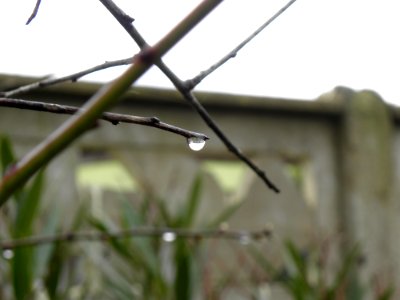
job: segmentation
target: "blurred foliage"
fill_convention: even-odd
[[[264,255],[253,248],[252,253],[255,258],[271,277],[273,282],[286,290],[291,299],[298,300],[359,300],[366,299],[366,293],[372,293],[375,300],[387,300],[392,299],[394,290],[391,286],[381,291],[375,291],[370,287],[365,287],[361,286],[357,279],[357,271],[362,265],[362,259],[360,249],[355,246],[336,264],[335,269],[328,267],[327,263],[328,257],[325,251],[305,251],[297,247],[292,241],[287,241],[284,246],[286,262],[280,268],[274,267],[272,263]]]
[[[78,243],[64,242],[11,249],[4,249],[0,258],[0,299],[159,299],[172,300],[195,299],[229,299],[226,293],[230,288],[239,289],[244,292],[243,299],[270,299],[256,292],[259,285],[272,286],[278,284],[285,289],[290,299],[303,300],[313,299],[322,300],[362,299],[369,288],[361,288],[354,279],[358,266],[359,249],[354,248],[341,261],[330,282],[325,281],[324,266],[316,257],[298,249],[293,243],[287,242],[284,249],[286,260],[282,266],[274,266],[258,241],[206,241],[200,238],[186,239],[177,237],[170,232],[161,237],[149,237],[113,238],[96,242],[83,241]],[[177,228],[194,228],[201,197],[203,181],[201,174],[195,179],[183,205],[177,212],[171,213],[167,206],[167,199],[159,199],[152,193],[143,193],[138,202],[126,196],[116,197],[112,204],[113,211],[106,209],[99,215],[90,208],[91,198],[71,205],[81,205],[76,216],[65,215],[56,200],[45,204],[42,196],[45,186],[44,171],[37,174],[28,185],[14,194],[12,200],[7,202],[0,212],[0,237],[3,241],[35,235],[54,235],[61,231],[62,220],[66,218],[73,220],[63,231],[75,232],[85,230],[96,230],[107,233],[142,226]],[[0,164],[2,175],[17,161],[8,138],[1,137],[0,142]],[[236,211],[240,203],[227,208],[205,224],[201,224],[202,228],[217,229]],[[378,295],[377,300],[390,300],[392,291],[388,289]],[[230,271],[232,266],[243,270],[242,274]]]
[[[31,181],[29,185],[13,194],[13,197],[1,211],[0,216],[1,232],[2,238],[12,239],[16,239],[30,236],[35,233],[37,226],[40,226],[44,233],[55,233],[55,225],[53,218],[39,219],[39,213],[42,191],[44,184],[44,176],[41,170]],[[6,277],[12,284],[1,289],[1,299],[10,299],[12,292],[15,299],[32,299],[35,281],[37,277],[42,275],[45,270],[45,266],[48,262],[51,245],[37,247],[23,247],[12,250],[5,249],[2,256],[10,262],[5,266],[2,262],[1,271],[6,274],[2,274],[3,284]],[[0,164],[3,176],[7,170],[12,167],[16,160],[10,141],[4,137],[0,137],[0,147],[1,159]]]

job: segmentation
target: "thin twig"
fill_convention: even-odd
[[[243,154],[241,150],[232,143],[225,135],[218,126],[209,115],[205,108],[199,103],[197,99],[192,92],[185,92],[185,98],[193,105],[197,107],[198,112],[206,123],[214,132],[220,139],[224,143],[228,150],[237,156],[241,160],[249,166],[259,177],[270,189],[277,193],[281,192],[276,185],[269,179],[265,172],[261,169],[251,160],[247,156]],[[185,91],[181,91],[182,93]]]
[[[29,25],[31,21],[35,18],[38,12],[41,2],[41,0],[37,0],[36,4],[32,13],[28,20],[27,19],[26,25]]]
[[[191,79],[186,81],[187,87],[192,89],[196,86],[205,78],[220,67],[230,59],[236,57],[239,51],[258,35],[261,32],[276,19],[293,4],[297,0],[291,0],[283,7],[249,36],[238,45],[225,56],[206,70],[202,71],[198,75]]]
[[[246,244],[254,240],[259,240],[271,237],[271,231],[267,229],[255,231],[231,230],[200,230],[186,229],[147,227],[137,227],[139,228],[134,228],[111,232],[73,232],[44,236],[34,236],[10,240],[0,241],[0,249],[4,250],[9,249],[13,249],[21,247],[34,246],[58,242],[96,241],[104,241],[112,239],[118,239],[134,237],[162,237],[166,234],[172,234],[173,238],[200,239],[216,239],[239,240]]]
[[[35,89],[69,81],[74,82],[82,77],[95,72],[109,68],[118,66],[127,65],[131,64],[133,60],[133,56],[129,58],[112,61],[109,61],[104,63],[73,74],[65,76],[58,78],[54,78],[46,79],[19,87],[10,91],[0,92],[0,97],[9,97],[14,96],[18,94],[24,93]]]
[[[221,0],[204,0],[195,8],[167,34],[152,47],[146,48],[136,55],[134,62],[124,73],[109,84],[104,86],[86,102],[84,106],[80,111],[61,125],[56,131],[51,134],[41,143],[34,148],[15,165],[10,169],[6,173],[0,181],[0,206],[6,202],[14,191],[26,183],[28,179],[42,167],[48,163],[57,155],[67,147],[80,136],[93,126],[93,124],[102,114],[105,111],[117,103],[122,95],[135,82],[157,61],[178,42],[205,17],[209,13],[223,1]]]
[[[160,58],[155,64],[170,80],[183,96],[199,114],[205,122],[214,132],[224,144],[227,148],[230,151],[251,168],[264,182],[269,188],[278,193],[279,193],[279,189],[275,185],[267,176],[265,172],[262,170],[239,150],[226,136],[206,110],[191,91],[192,87],[189,86],[175,75],[164,63]],[[148,47],[148,45],[144,39],[129,20],[132,17],[126,18],[127,14],[120,9],[112,0],[99,0],[115,18],[135,41],[141,49]]]
[[[166,123],[161,121],[156,117],[145,117],[114,113],[108,112],[104,112],[100,119],[107,121],[115,125],[122,123],[126,123],[135,124],[153,127],[180,135],[186,138],[198,138],[204,140],[210,139],[204,134],[191,131]],[[0,106],[7,107],[54,113],[59,114],[67,114],[72,115],[79,111],[79,107],[34,101],[29,101],[20,99],[0,98]]]

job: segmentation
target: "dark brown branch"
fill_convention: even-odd
[[[129,123],[153,127],[180,135],[186,138],[199,138],[205,140],[210,139],[204,134],[191,131],[172,125],[162,122],[156,117],[148,117],[136,116],[114,113],[106,112],[102,115],[101,119],[116,125],[120,123]],[[74,114],[79,111],[78,107],[48,103],[33,101],[29,101],[18,99],[0,98],[0,106],[31,110],[61,114]]]
[[[74,82],[82,77],[95,72],[109,68],[119,66],[131,64],[133,61],[133,57],[129,58],[107,62],[76,73],[58,78],[54,78],[46,79],[26,85],[17,88],[9,91],[0,92],[0,97],[9,97],[13,96],[17,94],[23,93],[39,88],[57,84],[60,83],[69,81]]]
[[[26,25],[29,25],[31,21],[35,18],[38,12],[41,2],[41,0],[37,0],[36,4],[32,13],[28,20],[27,19]]]
[[[106,241],[112,239],[119,239],[133,237],[161,237],[165,234],[172,234],[176,238],[197,239],[218,239],[239,240],[245,243],[271,237],[271,231],[267,229],[256,231],[213,230],[197,230],[187,229],[165,228],[154,228],[141,227],[129,229],[106,233],[107,232],[76,232],[64,233],[56,235],[40,236],[34,236],[12,240],[0,241],[0,250],[13,249],[21,247],[34,246],[58,242],[96,241]]]
[[[269,19],[256,30],[248,37],[244,40],[237,46],[219,61],[206,70],[203,71],[193,78],[185,82],[189,88],[193,89],[196,86],[205,78],[224,64],[229,60],[237,55],[239,51],[258,35],[261,32],[276,19],[293,4],[297,0],[291,0],[283,7],[278,11]]]
[[[246,164],[264,181],[269,188],[278,193],[279,189],[271,182],[263,170],[262,170],[248,158],[230,141],[201,104],[193,94],[191,91],[193,87],[191,87],[181,80],[165,65],[161,59],[156,64],[159,69],[167,76],[177,89],[183,96],[199,114],[205,122],[214,132],[224,144],[227,148],[230,151]],[[131,20],[132,18],[125,13],[110,0],[99,0],[107,9],[142,49],[148,45],[144,39],[132,24]]]
[[[277,193],[281,192],[277,187],[268,177],[263,170],[259,168],[256,164],[251,161],[247,156],[243,154],[241,150],[234,145],[225,135],[218,126],[208,114],[204,107],[199,103],[197,99],[192,92],[185,92],[185,97],[191,104],[197,107],[197,111],[202,117],[205,122],[209,126],[225,145],[229,151],[236,155],[237,157],[249,166],[270,189]],[[181,93],[184,93],[182,90]]]

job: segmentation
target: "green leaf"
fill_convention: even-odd
[[[160,219],[159,221],[164,225],[169,227],[173,227],[174,223],[176,223],[174,219],[169,212],[165,203],[167,203],[161,199],[157,198],[156,197],[155,202],[156,204],[160,214]]]
[[[7,171],[12,167],[12,165],[16,163],[17,159],[14,153],[14,151],[11,143],[8,137],[4,136],[0,136],[0,168],[2,176],[4,176]],[[18,190],[14,192],[14,196],[17,201],[19,201],[23,196],[21,189],[18,189]]]
[[[379,296],[378,296],[377,300],[388,300],[392,299],[395,291],[395,288],[391,286],[387,288],[386,288],[383,293]]]
[[[356,276],[352,276],[352,278],[350,278],[350,284],[349,282],[348,287],[346,290],[346,299],[357,300],[361,300],[365,298],[365,295],[367,291],[366,287],[362,286]]]
[[[208,223],[206,227],[209,228],[216,228],[222,223],[228,220],[237,210],[242,204],[243,203],[238,202],[227,207],[212,220]]]
[[[37,214],[39,205],[41,198],[41,194],[43,183],[43,172],[40,172],[35,178],[30,188],[26,191],[25,195],[17,204],[17,212],[13,236],[17,238],[28,236],[33,232],[33,222]],[[34,247],[22,247],[14,250],[14,256],[12,262],[13,283],[15,298],[19,300],[28,299],[30,296],[32,289],[34,274]]]
[[[113,249],[117,251],[117,253],[127,258],[129,258],[131,255],[126,247],[121,242],[121,240],[111,238],[111,239],[108,240],[111,245]],[[100,231],[106,233],[110,233],[110,232],[107,226],[103,221],[98,218],[93,217],[89,217],[88,221],[92,226],[96,228]]]
[[[330,289],[330,293],[334,294],[336,290],[337,291],[344,285],[345,285],[348,280],[352,274],[351,273],[355,271],[355,267],[357,262],[358,256],[360,253],[359,248],[355,245],[345,257],[340,269],[337,273],[335,277],[334,283]]]
[[[22,247],[14,250],[14,256],[12,260],[13,285],[14,291],[15,299],[22,300],[29,299],[29,296],[32,290],[33,272],[33,247]]]
[[[47,236],[56,234],[57,230],[59,226],[62,214],[62,207],[53,201],[48,208],[48,213],[42,217],[44,221],[43,227],[41,233],[42,234]],[[49,263],[53,250],[56,245],[57,244],[51,243],[50,244],[40,245],[35,248],[35,269],[34,273],[36,277],[41,276],[44,274],[47,267],[51,267]]]
[[[139,214],[135,208],[131,203],[129,200],[122,200],[122,204],[121,210],[122,208],[122,213],[121,218],[124,224],[125,228],[131,228],[137,226],[143,225],[145,222],[143,215]]]
[[[175,291],[175,300],[182,300],[191,299],[193,295],[192,294],[192,290],[191,269],[192,259],[188,245],[186,241],[180,238],[175,242],[175,256],[176,272],[174,285]]]
[[[51,255],[49,261],[47,270],[47,274],[45,276],[44,281],[47,292],[50,299],[58,299],[57,294],[59,283],[61,278],[64,265],[67,261],[67,256],[66,245],[60,242],[58,242],[53,246]]]
[[[131,266],[132,270],[139,270],[143,274],[143,278],[142,282],[143,288],[146,292],[153,292],[157,290],[165,292],[166,288],[166,284],[161,274],[161,268],[156,256],[157,255],[151,247],[151,245],[147,238],[141,237],[135,238],[128,238],[129,243],[124,243],[123,239],[112,238],[108,240],[112,250],[114,250],[115,254],[122,257],[125,261],[127,265]],[[99,230],[103,232],[110,233],[105,223],[98,219],[91,218],[90,223]]]
[[[139,255],[143,261],[155,276],[160,276],[158,267],[159,263],[157,256],[152,246],[150,238],[137,237],[133,237],[129,239],[130,245],[132,247],[137,251],[137,255]],[[130,201],[127,200],[122,202],[122,209],[123,213],[122,215],[124,222],[128,228],[133,228],[144,224],[144,220],[143,216],[139,215],[133,206]]]
[[[12,164],[16,162],[16,158],[15,158],[11,143],[9,139],[10,138],[8,138],[4,136],[0,136],[0,143],[1,159],[0,164],[1,162],[1,167],[2,175],[4,175],[7,170]]]
[[[300,250],[290,241],[287,241],[285,244],[287,252],[295,268],[295,273],[290,275],[290,279],[288,283],[288,286],[293,293],[296,297],[296,299],[307,299],[310,295],[312,293],[313,289],[308,280],[308,268],[305,260],[302,255]]]
[[[42,190],[44,182],[44,174],[42,170],[35,177],[33,182],[30,188],[26,189],[25,196],[18,202],[17,213],[15,224],[15,230],[14,237],[17,238],[29,235],[32,231],[33,223],[37,215],[40,202],[42,194]]]
[[[201,194],[202,184],[202,177],[198,175],[194,181],[189,193],[186,205],[184,208],[180,213],[179,221],[178,222],[177,227],[189,227],[193,225],[195,217]]]

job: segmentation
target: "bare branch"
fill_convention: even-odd
[[[201,72],[196,76],[190,80],[186,81],[187,86],[192,89],[196,86],[205,78],[220,67],[230,59],[236,57],[239,51],[258,35],[261,32],[276,19],[297,0],[291,0],[283,7],[270,18],[248,37],[244,40],[236,47],[220,60],[207,69]]]
[[[28,20],[27,19],[26,25],[29,25],[31,21],[35,18],[38,12],[41,2],[41,0],[37,0],[36,4],[32,13]]]
[[[210,139],[204,134],[191,131],[166,123],[161,121],[156,117],[145,117],[114,113],[108,112],[104,112],[100,119],[107,121],[115,125],[122,123],[126,123],[135,124],[153,127],[180,135],[186,138],[198,138],[204,140]],[[79,107],[34,101],[29,101],[20,99],[0,98],[0,106],[7,107],[54,113],[59,114],[67,114],[72,115],[79,111]]]
[[[129,58],[112,61],[109,61],[104,63],[73,74],[65,76],[58,78],[54,78],[46,79],[26,85],[17,88],[9,91],[0,92],[0,97],[9,97],[13,96],[17,94],[23,93],[39,88],[57,84],[60,83],[69,81],[74,82],[80,78],[89,74],[102,70],[113,67],[131,64],[133,60],[133,56]]]
[[[188,33],[192,29],[209,13],[220,4],[223,0],[204,0],[197,6],[179,23],[152,47],[148,47],[137,54],[133,64],[120,76],[108,85],[106,85],[90,98],[79,112],[69,119],[60,127],[46,138],[43,142],[39,144],[18,162],[12,169],[8,170],[0,182],[0,206],[6,202],[14,191],[26,182],[32,175],[49,162],[81,135],[88,130],[101,115],[105,111],[117,103],[123,93],[135,82],[157,61]]]
[[[191,91],[192,87],[191,87],[177,77],[164,63],[160,58],[155,64],[170,80],[183,96],[199,114],[205,122],[214,132],[217,135],[227,148],[230,151],[251,168],[266,184],[269,188],[278,193],[279,193],[279,190],[259,167],[248,158],[230,141],[194,95]],[[145,40],[135,28],[132,23],[128,19],[132,17],[126,18],[127,14],[125,13],[110,0],[99,0],[115,18],[135,41],[141,49],[146,48],[148,45]]]
[[[268,229],[255,231],[221,230],[197,230],[187,229],[147,227],[138,227],[129,229],[111,232],[72,232],[55,235],[41,236],[33,236],[12,240],[0,241],[0,249],[4,250],[9,249],[13,249],[21,247],[35,246],[52,243],[59,242],[95,241],[104,241],[112,239],[119,239],[133,237],[161,237],[165,234],[173,234],[177,238],[196,239],[194,240],[205,239],[220,239],[237,240],[245,242],[257,241],[271,236],[272,232]]]
[[[280,191],[275,184],[271,181],[263,170],[262,170],[245,155],[243,154],[241,150],[234,145],[226,136],[208,113],[204,107],[200,103],[197,99],[192,92],[181,89],[179,85],[178,89],[184,96],[186,100],[190,102],[196,109],[205,122],[214,132],[225,145],[229,151],[235,155],[241,160],[249,166],[270,189],[277,193],[281,192]]]

